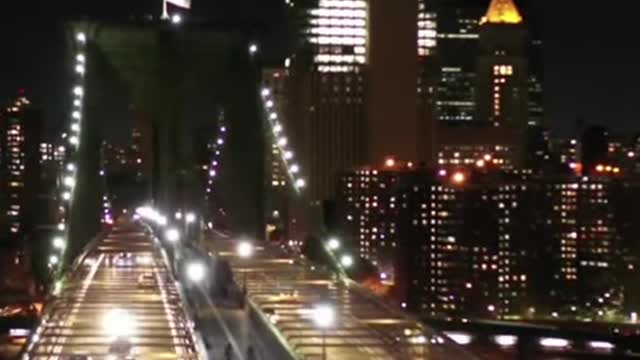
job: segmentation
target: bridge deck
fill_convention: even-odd
[[[73,359],[84,358],[103,359],[113,352],[114,339],[118,336],[129,339],[133,356],[142,359],[197,359],[191,326],[184,313],[174,281],[159,249],[152,238],[145,234],[140,227],[127,226],[118,228],[98,242],[64,284],[59,296],[50,303],[42,322],[28,348],[28,359]]]
[[[344,284],[336,279],[334,275],[316,268],[311,264],[299,258],[288,255],[279,248],[271,246],[257,247],[252,257],[248,259],[238,257],[235,250],[236,243],[228,239],[218,239],[213,246],[219,257],[228,260],[239,284],[246,282],[247,292],[251,300],[272,323],[293,351],[302,359],[320,359],[324,343],[328,359],[372,360],[407,359],[467,359],[472,357],[443,336],[437,334],[361,288],[356,284]],[[315,326],[311,314],[311,308],[320,303],[333,305],[336,310],[336,324],[323,332]]]

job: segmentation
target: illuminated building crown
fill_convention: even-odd
[[[481,24],[489,23],[490,24],[518,24],[522,23],[523,19],[516,6],[512,0],[492,0],[485,16],[481,20]]]

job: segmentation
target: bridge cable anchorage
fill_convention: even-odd
[[[272,90],[266,87],[261,90],[261,96],[263,103],[263,108],[267,117],[268,122],[271,127],[271,131],[282,162],[285,166],[291,183],[298,194],[306,187],[307,183],[305,179],[300,175],[301,171],[301,167],[294,160],[294,153],[291,148],[288,138],[284,135],[284,127],[278,120],[279,117],[277,112]]]

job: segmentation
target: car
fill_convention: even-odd
[[[153,288],[155,285],[155,279],[152,273],[144,273],[139,276],[137,280],[137,284],[139,288]]]

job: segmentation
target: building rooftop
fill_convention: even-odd
[[[512,0],[492,0],[485,16],[481,20],[481,24],[489,23],[490,24],[519,24],[523,22],[523,19],[518,9]]]

